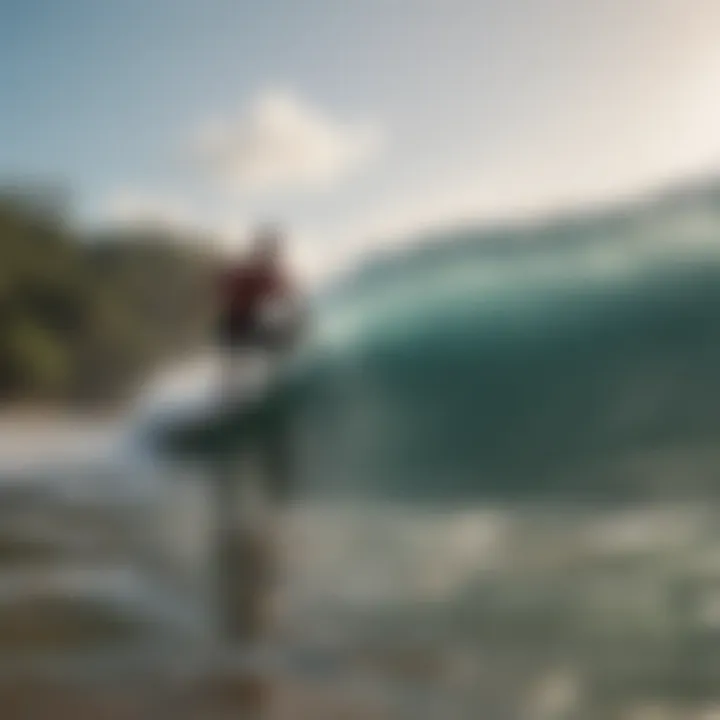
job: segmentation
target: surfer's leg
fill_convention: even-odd
[[[237,369],[238,362],[237,355],[237,351],[233,348],[226,347],[222,349],[219,364],[219,381],[218,392],[219,398],[222,403],[230,403],[235,393]]]
[[[236,359],[236,350],[232,335],[232,331],[228,319],[222,319],[219,324],[217,337],[218,377],[217,391],[219,401],[224,402],[232,395],[232,388],[234,384],[234,380]]]
[[[219,389],[222,401],[232,403],[235,399],[239,387],[245,363],[250,357],[256,344],[255,331],[253,325],[250,321],[236,318],[228,317],[222,323],[219,335],[219,345],[221,353],[220,362],[220,370],[221,380]]]

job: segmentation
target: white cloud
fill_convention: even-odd
[[[102,224],[106,226],[143,230],[169,231],[180,237],[196,237],[201,234],[207,242],[211,242],[221,251],[231,251],[242,245],[250,227],[247,219],[231,213],[210,216],[201,212],[190,203],[176,197],[155,193],[136,190],[123,190],[111,196],[105,204],[102,214]]]
[[[271,91],[260,95],[240,116],[212,121],[199,134],[194,145],[195,153],[205,170],[231,188],[260,192],[327,188],[364,166],[376,156],[382,145],[382,134],[376,125],[368,124],[347,124],[334,119],[288,92]]]
[[[167,229],[175,231],[189,230],[194,224],[192,216],[185,204],[173,198],[143,193],[138,191],[124,190],[114,195],[107,201],[104,213],[104,219],[110,224],[119,226]]]

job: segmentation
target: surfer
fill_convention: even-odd
[[[280,414],[270,412],[271,420],[265,417],[271,404],[263,389],[261,405],[267,412],[254,410],[244,425],[233,452],[240,453],[240,469],[236,457],[220,457],[215,473],[218,507],[218,599],[227,637],[232,641],[253,642],[262,636],[273,591],[275,523],[262,499],[275,499],[290,482],[290,447],[288,429]],[[248,252],[226,264],[219,277],[219,309],[217,343],[222,355],[221,403],[229,402],[231,415],[249,399],[237,390],[236,380],[252,391],[258,378],[249,375],[248,356],[261,354],[264,380],[274,382],[274,371],[280,361],[295,345],[301,325],[302,306],[296,287],[290,280],[283,263],[284,236],[276,227],[264,227],[255,233]]]
[[[242,257],[229,263],[221,270],[219,286],[219,320],[217,330],[217,343],[227,362],[228,379],[234,377],[238,370],[237,365],[240,358],[255,351],[261,351],[276,359],[291,348],[295,339],[299,316],[298,295],[285,270],[282,255],[283,235],[276,227],[264,227],[256,232],[248,252]]]

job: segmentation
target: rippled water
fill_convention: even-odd
[[[672,503],[613,507],[551,502],[407,503],[337,499],[293,504],[279,520],[283,548],[278,629],[269,647],[252,662],[278,678],[279,688],[299,683],[303,693],[368,709],[367,718],[391,706],[393,717],[473,717],[481,710],[497,717],[616,716],[657,706],[690,708],[703,713],[720,695],[720,516],[712,504]],[[188,472],[184,478],[159,478],[154,498],[118,505],[113,493],[104,504],[99,493],[75,494],[71,503],[51,498],[32,509],[34,500],[6,506],[5,530],[42,538],[56,549],[66,543],[65,555],[40,564],[8,565],[0,573],[0,600],[5,608],[18,597],[57,597],[73,604],[91,600],[121,616],[136,618],[141,630],[137,646],[159,653],[164,642],[170,655],[189,671],[204,656],[214,632],[208,598],[201,592],[207,576],[211,515],[200,478]],[[98,649],[115,647],[116,665],[131,663],[127,645],[101,640]],[[73,665],[68,659],[56,667],[66,670]],[[180,642],[185,649],[180,657],[173,649]],[[103,666],[92,660],[86,671]],[[79,657],[70,644],[68,657]]]
[[[551,228],[538,242],[494,255],[469,242],[361,277],[320,307],[317,326],[278,390],[277,417],[293,421],[295,495],[276,520],[282,546],[277,631],[251,656],[232,655],[269,674],[275,691],[306,706],[308,718],[340,717],[343,702],[363,718],[580,718],[711,717],[720,703],[720,514],[717,502],[720,453],[720,268],[715,251],[687,250],[643,219],[619,222],[572,248]],[[96,457],[69,459],[65,440],[42,467],[17,460],[3,485],[6,540],[0,561],[0,628],[3,633],[3,617],[13,597],[46,595],[71,606],[91,600],[115,614],[91,626],[115,658],[148,657],[148,647],[191,675],[219,645],[211,592],[213,506],[200,465],[158,458],[146,442],[152,418],[182,413],[178,400],[193,383],[193,374],[177,377],[166,403],[132,417],[130,435],[111,436],[110,448],[82,433],[77,440]],[[117,615],[131,616],[138,640],[118,643],[102,634],[118,628]],[[207,412],[208,374],[199,373],[200,412]],[[40,493],[17,497],[17,488],[36,483]],[[8,458],[20,446],[6,441]]]

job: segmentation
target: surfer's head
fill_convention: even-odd
[[[279,260],[282,250],[284,239],[281,229],[276,224],[264,224],[255,231],[251,239],[250,251],[253,258],[261,262],[273,263]]]

